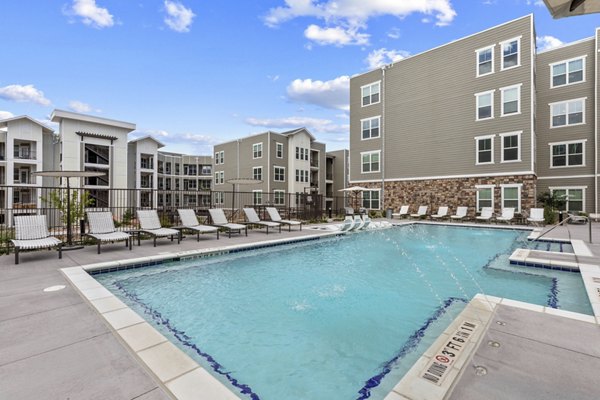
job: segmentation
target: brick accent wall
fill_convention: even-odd
[[[390,208],[397,212],[402,205],[411,205],[410,212],[416,212],[419,205],[429,205],[429,213],[436,212],[439,206],[449,206],[449,215],[455,212],[458,206],[469,206],[469,215],[474,217],[476,209],[477,193],[476,185],[495,185],[494,194],[494,210],[499,213],[501,209],[501,184],[523,184],[521,191],[521,210],[528,210],[536,205],[536,184],[537,178],[533,175],[510,175],[497,177],[463,178],[385,182],[385,192],[383,209]],[[381,183],[366,183],[361,185],[366,187],[381,188]]]

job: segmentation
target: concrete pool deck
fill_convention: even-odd
[[[134,246],[132,251],[125,250],[123,244],[107,245],[101,255],[97,255],[95,246],[64,253],[63,260],[57,260],[55,252],[22,253],[22,264],[15,266],[13,256],[0,256],[0,398],[38,399],[48,398],[167,399],[173,396],[135,357],[113,333],[111,329],[68,282],[58,269],[142,257],[166,255],[175,252],[229,245],[241,245],[275,239],[297,238],[328,233],[305,229],[301,232],[296,231],[266,235],[262,232],[251,231],[248,237],[241,236],[217,240],[207,237],[198,243],[191,236],[178,245],[162,239],[154,249],[149,241],[142,242],[142,247]],[[572,320],[556,317],[563,321],[561,330],[555,334],[563,337],[564,331],[579,332]],[[586,239],[587,226],[571,226],[571,235]],[[593,379],[598,369],[578,369],[577,373]],[[568,237],[569,232],[557,229],[551,233],[553,238]],[[57,285],[66,285],[63,290],[45,293],[42,289]],[[590,249],[596,257],[600,254],[600,245],[591,245]],[[600,229],[594,224],[594,237],[600,238]],[[469,387],[464,373],[460,381]],[[552,336],[552,329],[548,329],[545,335]],[[591,351],[585,355],[598,358]]]

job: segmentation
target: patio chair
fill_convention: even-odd
[[[360,215],[355,215],[354,218],[354,223],[351,229],[349,230],[353,231],[362,229],[364,222]]]
[[[191,230],[196,232],[197,236],[197,240],[199,243],[200,234],[209,233],[216,233],[217,239],[219,239],[219,230],[217,227],[200,224],[198,220],[194,210],[190,209],[177,209],[182,225],[174,228],[181,231],[186,230]]]
[[[254,209],[255,208],[242,208],[245,214],[249,225],[255,225],[266,228],[266,233],[269,234],[269,228],[278,228],[281,234],[281,223],[271,221],[267,221],[261,220]]]
[[[354,209],[351,207],[344,207],[344,211],[346,216],[353,215],[354,215]]]
[[[411,218],[419,218],[426,217],[427,215],[428,206],[423,205],[419,207],[417,213],[413,214],[410,215]]]
[[[370,217],[367,215],[365,215],[363,219],[363,225],[361,229],[363,229],[364,230],[369,228],[372,221]]]
[[[491,207],[483,207],[481,210],[481,214],[475,218],[477,219],[475,220],[481,221],[485,221],[490,222],[493,217],[493,208]]]
[[[180,232],[174,229],[162,227],[156,210],[138,210],[137,213],[138,220],[140,224],[140,231],[149,235],[153,236],[153,244],[156,248],[156,239],[160,237],[170,237],[172,242],[174,236],[177,236],[177,243],[180,244],[181,237]]]
[[[515,209],[512,207],[507,207],[502,210],[502,212],[501,216],[497,217],[496,216],[496,221],[502,222],[506,222],[510,225],[511,223],[514,219]]]
[[[354,225],[354,220],[351,216],[347,216],[344,221],[342,225],[339,227],[340,231],[344,231],[343,232],[351,230]]]
[[[275,207],[266,207],[266,209],[268,213],[271,220],[271,221],[279,223],[284,225],[288,225],[289,231],[291,231],[291,227],[294,226],[299,226],[301,232],[302,228],[302,223],[301,221],[289,220],[283,220]]]
[[[400,219],[409,215],[409,205],[402,205],[398,213],[392,213],[392,218],[397,217]]]
[[[222,228],[226,230],[230,239],[232,232],[241,234],[242,230],[244,230],[247,237],[247,226],[228,222],[223,210],[221,209],[208,209],[211,219],[212,225],[218,228]]]
[[[128,246],[131,251],[131,235],[122,231],[117,231],[114,225],[113,217],[111,211],[91,211],[86,213],[89,226],[89,232],[84,234],[96,240],[97,246],[97,253],[101,255],[101,242],[112,242],[125,241],[126,246]]]
[[[442,219],[447,218],[448,211],[448,207],[446,206],[441,206],[443,207],[439,207],[438,210],[437,214],[435,214],[431,215],[431,218],[436,219]]]
[[[10,239],[15,249],[15,264],[19,264],[19,251],[23,250],[58,247],[58,258],[62,260],[62,248],[63,242],[56,238],[50,235],[47,226],[46,217],[42,215],[32,215],[30,216],[14,216],[15,234],[15,239]]]
[[[453,220],[462,220],[466,218],[467,216],[468,211],[468,207],[460,206],[459,206],[456,211],[455,215],[451,215],[450,218]]]

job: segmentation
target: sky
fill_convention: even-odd
[[[163,150],[194,154],[210,155],[214,144],[269,130],[282,131],[304,126],[331,150],[349,147],[349,80],[352,76],[531,13],[535,16],[538,50],[593,36],[600,23],[600,14],[553,20],[541,0],[183,0],[0,0],[2,27],[2,61],[0,65],[0,119],[27,114],[57,130],[58,126],[47,119],[54,108],[136,123],[137,129],[129,139],[151,134],[165,144]]]

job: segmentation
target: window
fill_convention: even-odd
[[[285,167],[279,167],[275,166],[274,169],[274,181],[277,182],[285,182]]]
[[[521,85],[519,85],[503,88],[500,89],[501,93],[501,101],[502,107],[501,112],[501,116],[505,116],[515,114],[520,114],[520,91]]]
[[[300,170],[296,169],[296,182],[308,183],[308,170]]]
[[[220,151],[219,153],[220,157],[220,164],[224,164],[224,151]]]
[[[476,120],[483,120],[493,118],[493,96],[494,90],[491,91],[475,94],[476,98],[477,108],[476,116]]]
[[[586,98],[554,103],[550,103],[551,111],[551,126],[552,128],[564,126],[576,125],[585,123],[584,112]]]
[[[364,107],[372,104],[376,104],[380,102],[380,81],[367,85],[361,87],[362,105]]]
[[[296,159],[309,161],[309,153],[307,148],[296,147]]]
[[[378,190],[368,190],[362,192],[362,207],[366,208],[367,209],[380,209],[380,191]]]
[[[584,194],[586,187],[566,188],[554,188],[550,188],[552,194],[556,194],[558,198],[563,199],[565,202],[564,206],[558,208],[563,211],[568,211],[575,212],[584,211],[585,207],[585,203],[584,201],[585,197]]]
[[[257,144],[253,144],[252,148],[253,154],[253,159],[263,158],[262,157],[262,143],[255,143]]]
[[[215,165],[219,165],[219,152],[215,152],[214,158],[215,162],[214,160]]]
[[[378,115],[377,117],[366,119],[361,120],[362,130],[362,140],[367,139],[376,138],[380,136],[380,118]]]
[[[262,190],[253,190],[253,205],[262,205]]]
[[[560,167],[583,166],[585,165],[584,153],[585,141],[579,141],[573,142],[550,143],[551,149],[551,168]]]
[[[361,173],[365,173],[380,172],[380,151],[373,151],[371,152],[361,153],[361,157],[362,161],[361,166]]]
[[[516,38],[500,43],[502,51],[502,70],[504,70],[520,66],[520,38]]]
[[[276,205],[285,205],[285,191],[281,190],[276,190],[274,191],[273,204]]]
[[[494,59],[494,47],[490,45],[490,47],[482,49],[476,51],[477,55],[477,76],[483,76],[494,72],[493,57]]]
[[[480,185],[476,186],[477,190],[477,211],[479,212],[484,207],[493,207],[493,199],[494,185]]]
[[[550,64],[552,70],[551,83],[551,88],[568,85],[585,81],[584,63],[585,59],[583,56],[575,59],[564,61],[558,63]]]
[[[284,148],[282,143],[276,143],[276,158],[283,158],[283,154]]]
[[[260,180],[262,180],[262,167],[253,167],[253,179]]]
[[[223,192],[213,192],[214,196],[214,204],[222,204],[224,203],[223,199],[224,200]]]
[[[224,184],[224,171],[217,171],[219,172],[215,172],[215,185],[220,184]]]
[[[522,132],[514,132],[512,133],[505,133],[500,135],[501,139],[502,147],[501,158],[501,162],[511,162],[520,161],[521,156],[520,151],[520,136]]]
[[[493,145],[494,135],[490,135],[488,136],[475,137],[476,143],[476,165],[489,164],[494,164],[494,152]]]
[[[521,200],[520,202],[521,194],[521,190],[522,184],[507,184],[502,186],[501,184],[502,208],[514,208],[516,213],[521,211]]]

